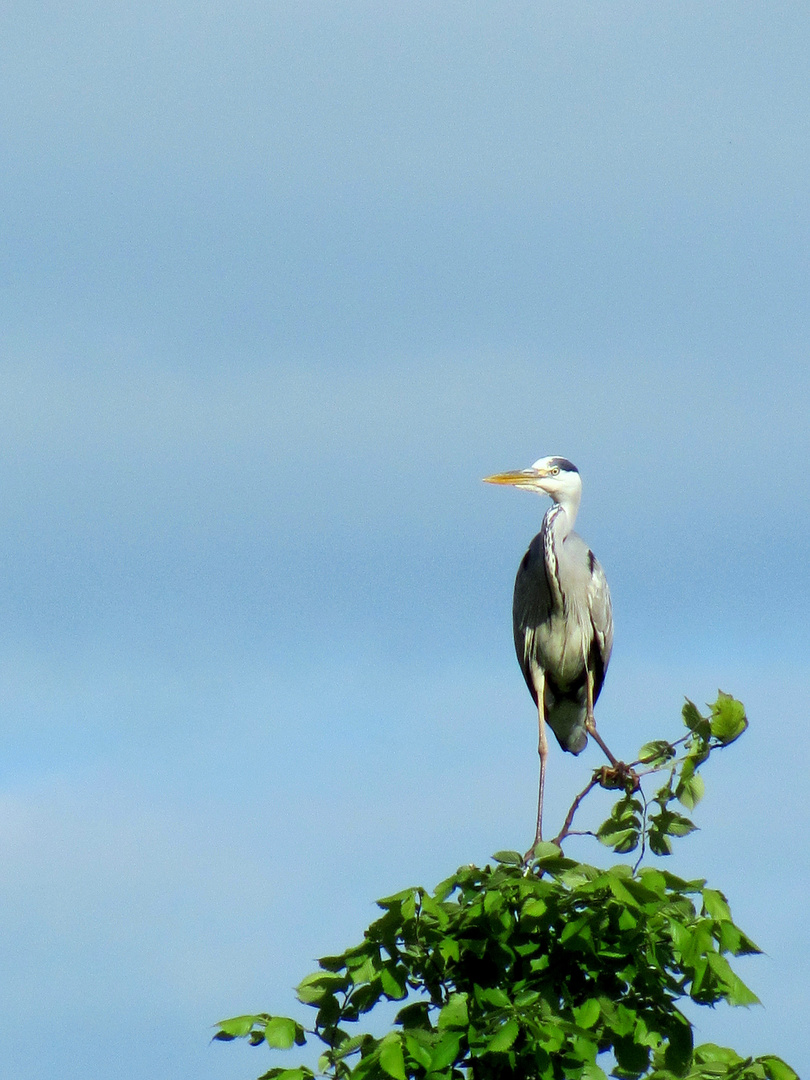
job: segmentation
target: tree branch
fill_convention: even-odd
[[[556,846],[561,847],[562,840],[571,834],[571,826],[574,817],[582,801],[588,794],[592,788],[598,784],[598,779],[594,776],[586,787],[574,800],[569,810],[559,834],[552,841]]]

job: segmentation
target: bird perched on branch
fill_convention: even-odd
[[[517,571],[513,604],[513,629],[517,657],[538,713],[540,769],[536,834],[527,859],[542,838],[542,816],[546,761],[548,750],[546,724],[552,729],[562,749],[578,755],[585,747],[590,733],[615,767],[620,765],[596,731],[593,708],[601,690],[612,650],[613,624],[610,594],[602,567],[586,543],[573,530],[581,498],[582,483],[578,469],[564,457],[541,458],[528,469],[485,477],[487,483],[511,485],[550,496],[553,504],[545,514],[540,532],[534,537]]]

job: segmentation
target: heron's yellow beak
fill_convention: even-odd
[[[503,485],[524,486],[530,485],[546,475],[546,471],[531,468],[525,470],[508,472],[497,474],[484,478],[484,482]]]

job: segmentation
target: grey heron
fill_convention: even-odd
[[[581,498],[582,485],[578,469],[565,458],[555,456],[538,459],[530,468],[486,477],[488,483],[511,485],[550,496],[553,503],[545,514],[540,532],[534,537],[518,569],[513,598],[513,632],[518,661],[537,709],[539,734],[538,747],[540,769],[536,834],[528,858],[542,837],[542,817],[547,747],[546,724],[551,728],[562,749],[576,755],[585,748],[589,733],[606,754],[614,767],[619,765],[595,729],[594,706],[603,684],[612,649],[613,625],[610,593],[603,569],[586,543],[573,530]]]

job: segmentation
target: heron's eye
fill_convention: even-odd
[[[560,470],[558,466],[553,466],[550,471],[550,474],[554,476],[558,475]]]

